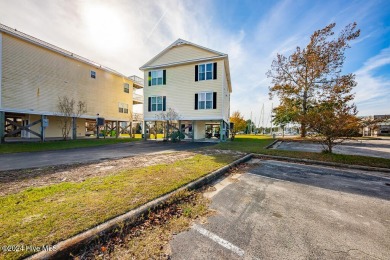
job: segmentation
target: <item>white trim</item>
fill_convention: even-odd
[[[139,69],[143,71],[148,70],[161,68],[173,66],[185,64],[202,62],[205,61],[216,60],[220,59],[227,58],[227,55],[223,55],[225,56],[216,56],[204,58],[200,58],[196,59],[182,61],[170,63],[158,65],[152,66],[143,66],[139,68]]]
[[[2,66],[3,62],[2,57],[2,33],[0,30],[0,109],[2,106]]]
[[[224,104],[224,93],[225,95],[224,90],[224,79],[226,76],[227,75],[222,75],[222,81],[221,79],[222,85],[221,83],[222,87],[222,103],[221,110],[221,114],[225,121],[224,114],[225,107]],[[224,67],[226,66],[224,65],[223,65]],[[225,68],[224,69],[225,71]]]

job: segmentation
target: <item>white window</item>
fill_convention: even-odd
[[[213,78],[213,63],[206,63],[208,64],[203,64],[199,65],[199,67],[198,76],[199,80],[212,80]]]
[[[151,83],[152,87],[154,85],[163,85],[163,70],[160,70],[156,71],[152,71],[151,74]]]
[[[128,104],[123,103],[119,103],[118,105],[119,113],[126,113],[127,115],[128,111]]]
[[[90,73],[91,78],[96,79],[96,72],[91,70]]]
[[[129,93],[129,84],[128,83],[124,83],[124,91],[125,93]]]
[[[155,97],[151,97],[151,111],[163,111],[163,97],[161,96],[153,96]]]
[[[201,92],[203,93],[198,93],[198,109],[213,109],[213,92]]]

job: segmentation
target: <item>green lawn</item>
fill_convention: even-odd
[[[72,140],[62,141],[64,140],[57,141],[35,142],[13,143],[0,144],[0,154],[3,153],[31,152],[39,151],[54,150],[58,150],[74,148],[86,147],[99,146],[103,145],[120,143],[138,141],[142,138],[108,138],[104,139],[103,137],[98,139],[86,139]]]
[[[254,135],[240,135],[236,136],[235,140],[231,142],[221,143],[214,147],[220,149],[225,149],[236,150],[249,153],[253,153],[271,155],[282,156],[296,158],[316,160],[330,162],[341,163],[355,165],[359,165],[377,167],[390,168],[390,159],[385,159],[381,158],[353,155],[333,154],[329,154],[310,152],[292,151],[269,149],[264,148],[275,141],[268,136]]]
[[[196,179],[233,161],[234,157],[225,154],[212,156],[200,155],[173,163],[126,170],[103,177],[93,177],[81,182],[67,182],[41,187],[33,187],[14,194],[7,195],[0,198],[0,240],[3,245],[40,245],[53,244],[63,240],[137,207],[151,200],[176,189]],[[13,259],[27,256],[30,252],[12,252],[6,253],[0,250],[0,259]]]

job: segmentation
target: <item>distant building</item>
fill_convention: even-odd
[[[2,140],[8,136],[31,138],[48,137],[62,137],[59,122],[60,115],[57,108],[59,97],[66,96],[75,100],[86,102],[87,106],[87,112],[74,122],[74,130],[70,137],[83,136],[93,131],[97,116],[105,118],[106,125],[112,129],[126,129],[132,118],[133,104],[143,104],[143,97],[133,94],[135,89],[143,89],[143,79],[135,76],[128,77],[118,72],[70,52],[4,25],[0,24],[0,136]],[[47,128],[42,128],[42,122],[48,123]]]
[[[363,127],[362,131],[362,135],[365,136],[385,136],[390,135],[390,115],[375,115],[371,116],[365,116],[360,118],[367,124]]]
[[[140,68],[144,73],[144,121],[154,123],[160,120],[159,116],[167,111],[171,108],[180,115],[175,124],[177,129],[184,133],[186,138],[197,140],[208,138],[224,140],[228,137],[230,109],[230,95],[232,91],[228,55],[181,39],[178,39],[173,43],[145,64]]]

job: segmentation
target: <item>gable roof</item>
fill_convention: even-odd
[[[226,73],[229,91],[232,92],[229,62],[227,54],[210,49],[179,38],[174,42],[155,56],[139,68],[142,71],[150,69],[154,69],[171,66],[189,63],[201,62],[206,61],[218,59],[224,59]],[[153,63],[172,49],[183,45],[187,45],[215,54],[215,56],[207,57],[196,59],[186,60],[170,63],[165,64],[153,65]]]
[[[183,45],[189,45],[206,51],[215,54],[216,57],[225,57],[228,55],[205,47],[195,44],[185,40],[179,38],[174,42],[150,60],[140,67],[140,70],[143,70],[149,67],[155,61],[171,50],[172,48]]]

